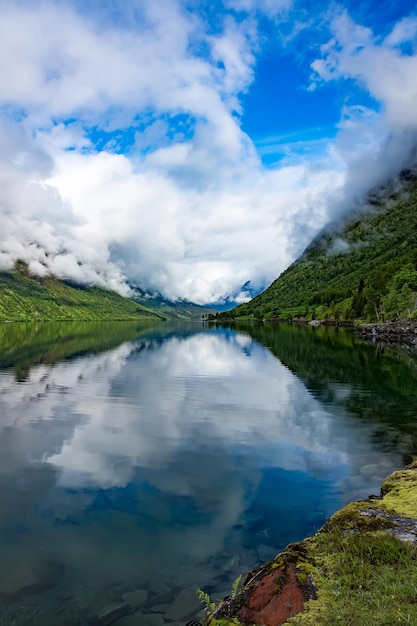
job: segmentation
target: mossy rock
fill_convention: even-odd
[[[270,595],[279,596],[285,587],[288,567],[294,567],[298,586],[305,591],[306,602],[298,614],[288,619],[285,623],[302,626],[333,626],[338,623],[365,626],[376,623],[383,626],[391,626],[396,623],[417,624],[417,605],[414,592],[417,587],[417,461],[407,468],[392,474],[383,482],[380,497],[352,503],[335,514],[316,535],[299,543],[291,544],[274,559],[248,574],[241,592],[234,601],[227,600],[227,611],[216,610],[214,617],[209,618],[210,626],[225,626],[238,623],[246,623],[244,607],[258,585],[262,585],[265,578],[276,572],[277,581]],[[264,626],[277,626],[285,622],[276,620],[276,615],[263,619]]]

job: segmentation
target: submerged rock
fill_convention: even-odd
[[[228,572],[235,570],[239,567],[240,563],[240,558],[237,554],[231,558],[224,564],[223,569]]]
[[[241,560],[240,566],[246,570],[253,569],[259,561],[259,559],[257,551],[253,549],[241,549],[240,556],[240,562]],[[276,555],[277,550],[275,550]]]
[[[171,601],[173,597],[173,592],[171,588],[167,584],[161,583],[157,583],[151,586],[150,592],[153,594],[152,600],[153,604],[162,604],[167,603]]]
[[[256,512],[250,511],[246,511],[242,517],[242,522],[244,526],[247,530],[253,531],[264,527],[265,523],[265,519],[263,514]]]
[[[7,567],[0,576],[0,598],[7,601],[14,600],[30,595],[42,593],[57,584],[63,574],[65,568],[63,564],[55,561],[46,560],[33,563],[18,563]]]
[[[142,608],[146,606],[148,601],[148,592],[142,589],[141,590],[131,591],[127,592],[122,595],[123,602],[127,604],[134,609]]]
[[[270,546],[262,544],[258,546],[257,551],[258,556],[260,562],[268,561],[272,559],[276,556],[278,550]]]
[[[122,602],[115,602],[104,606],[97,614],[97,618],[100,624],[107,626],[111,624],[120,618],[131,613],[132,610],[128,603]]]
[[[151,606],[150,611],[154,613],[158,613],[165,614],[168,610],[170,608],[170,604],[166,603],[168,604],[164,604],[152,605],[152,608]]]
[[[186,618],[193,617],[201,608],[201,602],[197,595],[195,587],[189,587],[180,591],[170,608],[165,615],[168,621],[174,621],[185,620]]]
[[[162,614],[152,613],[147,614],[139,613],[134,614],[117,620],[115,626],[164,626],[164,620]]]
[[[362,476],[369,477],[378,472],[379,468],[377,464],[368,464],[363,466],[362,466],[360,470],[360,473]]]
[[[0,574],[0,595],[12,595],[24,592],[25,589],[29,589],[37,585],[40,581],[39,577],[36,571],[34,564],[30,563],[25,563],[23,564],[16,564],[10,568]]]

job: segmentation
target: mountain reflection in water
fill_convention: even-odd
[[[201,587],[214,595],[228,593],[236,576],[272,556],[286,544],[312,533],[341,505],[378,490],[385,475],[402,464],[405,456],[414,452],[415,436],[415,370],[393,354],[377,355],[374,347],[356,343],[349,334],[318,333],[310,329],[249,327],[240,331],[201,325],[140,328],[130,325],[49,325],[47,330],[27,325],[17,340],[6,339],[0,376],[0,580],[1,624],[89,624],[108,604],[126,601],[129,592],[143,590],[136,614],[144,624],[152,612],[161,616],[157,619],[182,622],[199,611],[192,590]]]

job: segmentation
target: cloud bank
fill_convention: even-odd
[[[294,260],[321,227],[354,198],[404,165],[414,144],[417,122],[415,106],[417,85],[416,19],[410,16],[397,23],[383,39],[350,18],[347,12],[337,10],[325,16],[321,48],[312,55],[310,89],[320,89],[321,85],[353,81],[373,98],[374,106],[343,104],[336,138],[320,140],[320,151],[312,156],[288,155],[273,167],[264,167],[253,140],[243,131],[244,97],[255,81],[257,63],[266,45],[261,25],[267,19],[279,39],[280,25],[296,21],[290,2],[235,0],[222,4],[222,11],[196,10],[184,0],[166,0],[156,3],[132,0],[123,4],[123,14],[113,2],[25,2],[0,2],[0,270],[9,270],[17,259],[25,260],[34,274],[51,274],[128,293],[128,284],[134,284],[172,299],[186,298],[202,304],[246,297],[240,286],[250,280],[254,290],[265,287]]]

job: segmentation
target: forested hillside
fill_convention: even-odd
[[[0,320],[21,321],[60,320],[126,320],[165,319],[164,315],[146,308],[140,304],[121,296],[116,293],[96,288],[88,288],[72,285],[52,277],[38,278],[31,276],[26,265],[19,262],[12,273],[0,273]]]
[[[372,321],[380,319],[417,318],[417,177],[414,171],[407,170],[395,181],[369,195],[364,203],[340,223],[330,225],[316,238],[299,258],[273,282],[271,286],[252,300],[228,312],[216,315],[218,319],[233,318],[268,318],[276,316],[282,318],[305,317],[309,319],[360,319]]]
[[[133,300],[141,304],[147,308],[165,316],[170,319],[186,320],[197,319],[201,319],[206,316],[213,313],[213,309],[182,300],[175,302],[169,301],[158,295],[152,296],[140,290],[136,290],[136,295],[133,296]]]

